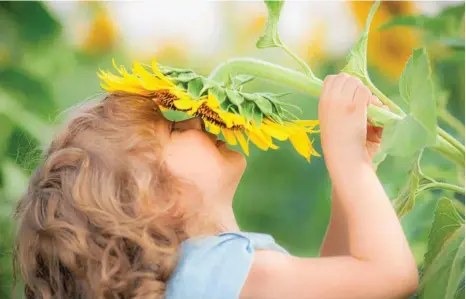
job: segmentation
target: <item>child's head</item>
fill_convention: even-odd
[[[245,161],[242,155],[229,149],[213,135],[204,131],[203,122],[197,118],[175,123],[165,119],[154,101],[146,97],[124,94],[111,94],[99,103],[80,108],[54,140],[45,155],[43,163],[32,176],[27,192],[20,201],[17,209],[18,227],[15,260],[21,271],[29,298],[152,298],[162,292],[176,261],[176,251],[180,242],[190,235],[188,224],[197,223],[191,220],[206,214],[207,206],[228,206],[245,167]]]

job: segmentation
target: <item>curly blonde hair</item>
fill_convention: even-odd
[[[32,176],[26,193],[18,204],[15,216],[18,222],[15,245],[14,264],[20,272],[25,284],[25,296],[30,299],[67,298],[89,299],[94,298],[127,298],[138,299],[163,297],[167,281],[176,263],[178,246],[186,237],[183,226],[184,217],[177,209],[173,199],[175,180],[166,169],[158,154],[161,145],[158,141],[156,127],[162,116],[153,100],[139,96],[123,94],[109,94],[104,100],[79,109],[62,131],[58,134],[45,154],[43,163]]]

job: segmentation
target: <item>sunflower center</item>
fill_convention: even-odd
[[[212,109],[205,103],[204,103],[199,106],[199,107],[194,115],[202,118],[207,121],[216,125],[222,128],[227,128],[227,126],[225,122],[220,116],[217,112]],[[228,129],[232,130],[241,130],[245,128],[241,125],[234,125]]]
[[[226,124],[222,118],[214,111],[208,106],[204,103],[200,105],[195,114],[195,116],[198,116],[220,127],[225,128],[226,128]]]
[[[158,90],[152,93],[151,96],[153,96],[154,101],[159,105],[167,109],[181,111],[187,111],[190,109],[181,109],[177,108],[174,104],[174,101],[178,100],[178,97],[170,92],[171,91],[164,89],[166,90]]]

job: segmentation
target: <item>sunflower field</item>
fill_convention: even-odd
[[[165,111],[168,118],[178,119],[190,114],[202,117],[210,130],[247,156],[248,168],[235,196],[234,209],[241,228],[248,231],[268,233],[293,254],[300,256],[318,256],[330,217],[331,186],[321,151],[317,122],[317,104],[325,75],[346,72],[360,78],[383,103],[389,107],[389,111],[371,106],[368,112],[370,121],[385,128],[382,140],[382,151],[373,161],[378,167],[378,175],[398,214],[418,264],[421,281],[420,290],[411,298],[430,299],[464,299],[465,275],[464,210],[465,126],[464,2],[456,1],[428,13],[418,10],[419,3],[412,1],[346,1],[340,5],[351,17],[353,28],[358,32],[344,52],[338,42],[347,38],[341,33],[336,39],[336,50],[332,51],[322,45],[330,37],[326,29],[334,24],[323,17],[305,39],[301,37],[299,43],[287,42],[293,29],[283,30],[283,13],[288,5],[303,5],[311,10],[322,5],[317,1],[303,2],[265,1],[258,4],[221,1],[212,5],[221,16],[222,27],[210,24],[209,42],[201,42],[197,53],[175,36],[178,31],[154,26],[156,33],[166,30],[163,44],[152,52],[150,39],[135,52],[129,51],[122,38],[126,23],[112,16],[110,6],[99,2],[75,2],[70,18],[78,20],[71,27],[60,14],[69,9],[70,4],[34,2],[0,2],[0,299],[12,299],[13,271],[11,257],[15,224],[12,219],[15,203],[25,189],[30,174],[40,162],[41,152],[52,138],[63,111],[72,106],[109,90],[134,89],[141,85]],[[189,28],[196,19],[186,17],[175,20]],[[125,4],[112,3],[114,8]],[[221,44],[221,49],[210,49]]]

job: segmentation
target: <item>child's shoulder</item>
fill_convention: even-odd
[[[188,239],[181,245],[180,258],[176,268],[168,284],[166,299],[191,298],[238,298],[241,289],[244,284],[252,263],[254,250],[271,250],[280,251],[286,254],[286,250],[277,244],[272,236],[266,234],[239,232],[230,232],[212,236],[201,237]]]

